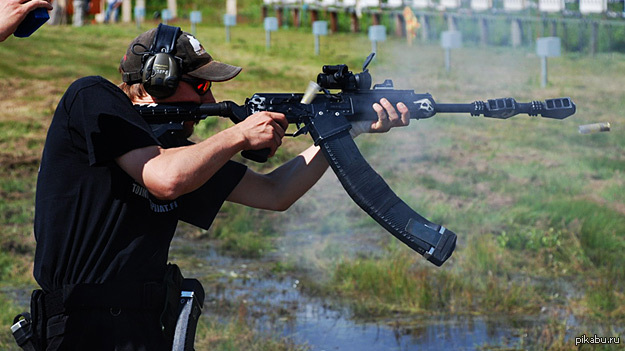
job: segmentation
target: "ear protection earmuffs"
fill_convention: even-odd
[[[143,64],[141,75],[142,75],[142,83],[146,91],[152,96],[158,98],[165,98],[174,94],[178,86],[181,72],[182,59],[175,56],[175,48],[176,42],[181,33],[181,28],[169,26],[161,23],[158,27],[151,47],[144,55],[142,60]]]

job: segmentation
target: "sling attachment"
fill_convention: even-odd
[[[349,133],[351,125],[347,119],[338,112],[334,114],[328,113],[319,113],[307,122],[312,137],[316,145],[320,146],[328,163],[353,201],[391,234],[434,264],[440,267],[451,255],[456,245],[456,235],[451,231],[424,218],[411,208],[395,194],[384,180],[365,160]]]

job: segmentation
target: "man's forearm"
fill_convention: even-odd
[[[237,153],[242,150],[242,142],[235,130],[227,129],[197,144],[184,147],[168,149],[152,149],[134,150],[119,158],[118,162],[123,169],[146,187],[156,197],[162,199],[173,199],[197,189],[209,179],[229,160]]]
[[[283,211],[287,209],[313,186],[323,174],[328,167],[326,160],[318,147],[311,146],[299,155],[268,174],[261,174],[249,169],[243,178],[231,193],[226,200],[255,208],[279,211]]]
[[[328,168],[328,164],[319,147],[313,145],[301,153],[296,157],[267,175],[273,179],[278,189],[274,190],[280,193],[278,200],[280,204],[281,209],[285,210],[289,207],[309,190],[320,178]]]

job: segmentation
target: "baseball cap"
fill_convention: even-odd
[[[182,60],[181,67],[182,74],[186,74],[194,77],[208,80],[214,82],[220,82],[230,80],[240,73],[242,68],[214,60],[210,54],[206,51],[197,38],[191,34],[183,31],[176,41],[174,55]],[[142,59],[144,53],[148,53],[153,42],[157,27],[138,36],[129,46],[126,53],[121,60],[119,68],[122,74],[123,81],[130,85],[142,82],[141,73],[143,64]]]

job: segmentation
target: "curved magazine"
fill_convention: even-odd
[[[349,195],[361,208],[390,233],[411,248],[421,254],[434,264],[440,267],[451,255],[456,245],[456,235],[451,231],[424,218],[412,209],[394,193],[381,176],[369,165],[360,152],[348,131],[349,127],[339,132],[335,129],[333,135],[323,138],[323,127],[319,128],[321,121],[317,120],[312,123],[311,133],[316,142],[321,148],[328,162]]]

